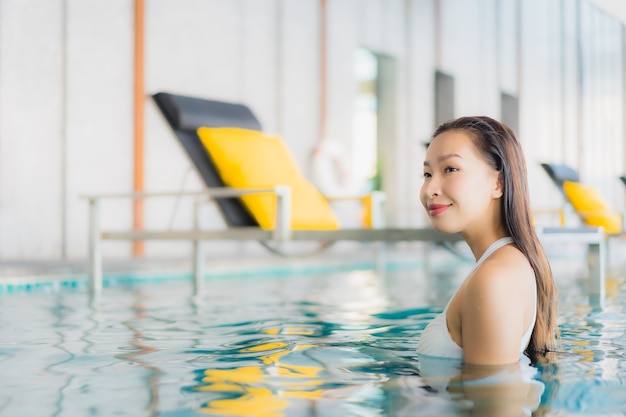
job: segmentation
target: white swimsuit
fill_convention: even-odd
[[[445,307],[444,311],[434,318],[423,331],[418,343],[417,354],[445,358],[463,359],[463,349],[452,340],[447,327],[446,314],[454,295]],[[492,243],[480,258],[474,267],[468,275],[469,278],[475,269],[479,266],[493,253],[498,249],[506,245],[513,243],[513,239],[509,237],[504,237]],[[535,312],[528,329],[523,336],[520,347],[520,357],[528,345],[535,324],[536,314],[536,301],[535,304]]]

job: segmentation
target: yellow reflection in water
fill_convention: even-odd
[[[205,404],[198,411],[208,414],[214,414],[228,416],[274,417],[284,416],[284,411],[289,405],[289,398],[316,399],[322,397],[328,389],[314,389],[324,382],[318,375],[324,368],[317,366],[312,366],[291,364],[280,360],[292,352],[313,347],[309,344],[297,346],[291,351],[286,343],[278,341],[274,341],[239,350],[243,353],[273,351],[277,349],[282,349],[277,352],[269,353],[258,358],[260,363],[256,365],[225,369],[206,369],[199,385],[194,388],[198,391],[205,392],[223,393],[226,398],[212,399]]]
[[[283,328],[270,328],[262,330],[261,333],[272,335],[281,334],[298,335],[302,335],[309,336],[314,334],[313,330],[303,327],[287,327]]]

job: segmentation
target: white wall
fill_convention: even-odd
[[[133,63],[132,3],[121,0],[103,2],[98,0],[67,0],[65,22],[66,27],[65,90],[62,96],[65,102],[65,139],[66,170],[64,179],[66,186],[65,202],[67,209],[65,216],[66,241],[62,243],[69,258],[84,257],[87,250],[88,203],[80,196],[89,194],[131,192],[133,181],[133,109],[132,103]],[[106,228],[122,228],[132,224],[132,206],[129,201],[116,201],[106,202],[103,207],[105,214],[102,226]],[[119,255],[128,254],[130,246],[127,242],[107,244],[107,252]],[[21,234],[22,223],[14,223],[13,234]],[[40,230],[33,238],[44,237],[50,227]],[[52,247],[57,245],[46,238],[46,245]],[[60,224],[64,219],[59,215],[54,224]],[[47,179],[42,177],[42,187],[46,187]],[[3,135],[2,142],[11,139]],[[37,257],[34,253],[24,257]],[[45,112],[53,110],[51,105]],[[5,213],[0,213],[0,217],[4,218]]]
[[[62,82],[63,60],[63,45],[60,1],[37,0],[27,5],[19,1],[2,1],[0,12],[0,170],[0,258],[57,257],[61,255],[61,237],[63,169],[62,162],[64,147],[62,135],[63,121],[63,87]]]
[[[414,227],[427,224],[418,200],[424,145],[433,129],[434,70],[442,70],[455,77],[457,115],[484,114],[499,117],[501,91],[520,96],[520,138],[527,154],[532,199],[538,208],[558,208],[563,200],[537,163],[544,161],[565,162],[581,170],[583,180],[599,187],[615,206],[622,207],[625,189],[615,178],[624,171],[623,26],[613,17],[584,0],[569,2],[553,0],[327,0],[327,136],[351,145],[354,83],[352,55],[357,46],[367,48],[394,61],[394,137],[386,144],[392,164],[387,179],[389,224]],[[87,254],[87,204],[79,195],[131,191],[133,182],[133,1],[121,0],[0,0],[0,260],[82,258]],[[146,2],[145,186],[147,191],[198,190],[202,185],[148,95],[164,91],[245,103],[251,107],[267,131],[282,134],[307,176],[310,154],[321,134],[320,2],[316,0],[151,0]],[[162,199],[145,202],[146,226],[160,228],[191,226],[191,202]],[[117,200],[104,205],[104,228],[131,228],[132,204]],[[147,243],[147,256],[188,255],[189,243]],[[208,246],[213,254],[262,253],[255,244],[225,242]],[[106,242],[105,256],[130,256],[129,242]],[[208,222],[224,227],[215,210],[208,209]]]

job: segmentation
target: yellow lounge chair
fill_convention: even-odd
[[[326,198],[302,175],[281,138],[265,135],[261,130],[261,125],[250,109],[244,105],[157,92],[153,98],[205,185],[205,190],[194,193],[167,192],[163,193],[140,193],[88,196],[91,208],[90,247],[90,285],[93,291],[99,291],[102,285],[102,263],[100,247],[101,240],[190,240],[194,242],[194,263],[195,291],[200,293],[203,277],[202,241],[211,240],[255,240],[261,242],[313,241],[322,242],[347,241],[371,241],[394,242],[403,241],[456,242],[461,240],[459,236],[440,233],[431,228],[387,228],[382,226],[381,203],[385,196],[380,192],[354,198],[360,200],[366,207],[368,227],[352,229],[341,228]],[[197,196],[211,199],[216,203],[227,226],[226,230],[199,230],[157,231],[141,230],[119,231],[101,231],[99,223],[99,207],[101,199],[120,198],[147,198],[164,196]]]
[[[563,164],[542,163],[541,165],[552,180],[563,194],[567,202],[574,210],[584,224],[594,227],[602,227],[608,236],[621,235],[623,231],[623,225],[622,216],[619,211],[614,209],[595,188],[581,184],[578,173],[572,168]]]

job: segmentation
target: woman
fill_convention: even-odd
[[[461,359],[467,364],[482,365],[502,365],[518,362],[523,352],[533,360],[555,347],[556,323],[556,288],[548,261],[532,225],[525,163],[522,149],[513,132],[508,127],[489,117],[463,117],[443,124],[435,132],[427,151],[424,166],[424,181],[420,197],[435,229],[449,233],[459,233],[468,244],[478,263],[451,299],[443,312],[432,321],[423,332],[418,345],[418,354],[430,356]]]

